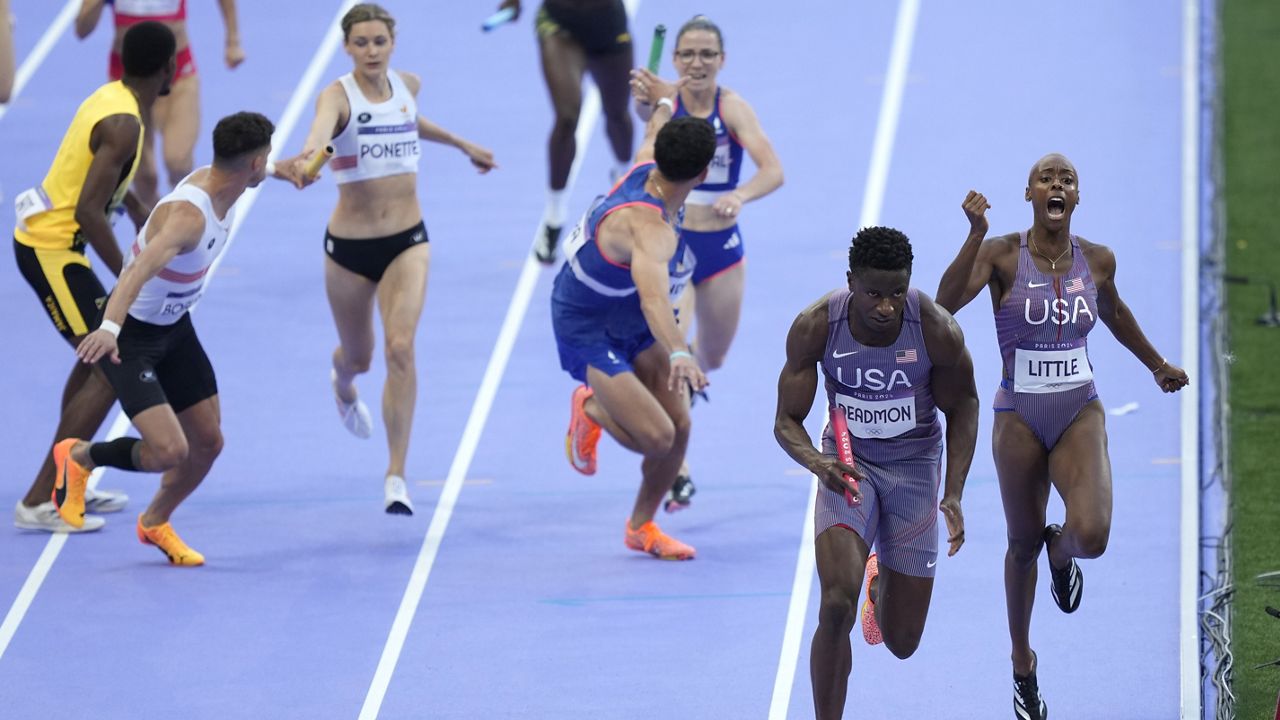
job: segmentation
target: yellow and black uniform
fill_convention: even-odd
[[[631,43],[625,6],[621,0],[544,0],[535,18],[535,29],[539,36],[545,37],[564,31],[581,46],[588,56],[610,55],[618,52],[629,51]]]
[[[142,120],[138,102],[131,90],[118,80],[102,86],[81,104],[64,137],[50,169],[41,184],[28,193],[36,199],[34,210],[19,219],[13,235],[17,263],[24,277],[33,288],[58,331],[69,339],[88,334],[107,295],[85,255],[85,240],[75,217],[75,211],[94,155],[90,143],[93,130],[102,119],[116,115],[131,115],[139,119],[138,148],[142,147]],[[125,167],[104,213],[109,214],[122,202],[141,158],[139,151]]]

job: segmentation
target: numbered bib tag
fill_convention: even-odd
[[[917,423],[914,393],[909,390],[896,392],[889,399],[865,400],[837,393],[835,398],[838,411],[844,415],[850,434],[855,437],[866,439],[883,439],[897,437],[915,428]]]
[[[1073,345],[1060,348],[1046,347],[1041,344],[1025,347],[1018,347],[1015,352],[1014,392],[1043,394],[1068,391],[1084,385],[1093,380],[1092,370],[1084,343],[1082,339]]]
[[[15,197],[15,211],[18,227],[23,230],[27,230],[26,223],[27,219],[41,213],[51,210],[53,206],[41,185],[24,191]]]
[[[692,252],[682,243],[681,248],[683,254],[670,273],[669,298],[673,305],[681,298],[691,279],[696,261]]]

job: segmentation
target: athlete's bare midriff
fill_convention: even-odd
[[[176,43],[175,51],[179,52],[188,47],[189,43],[185,20],[158,20],[173,32]],[[124,34],[132,26],[117,26],[115,30],[112,45],[112,53],[121,54]]]
[[[368,239],[384,237],[406,230],[422,220],[422,213],[417,194],[417,175],[407,173],[393,176],[365,180],[339,185],[339,200],[329,222],[329,232],[338,237],[349,239]]]
[[[710,205],[685,203],[685,212],[682,227],[689,230],[700,232],[712,232],[726,229],[735,225],[738,221],[737,216],[728,216],[718,215]]]

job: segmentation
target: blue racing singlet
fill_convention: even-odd
[[[710,164],[706,180],[689,193],[687,203],[701,205],[712,205],[718,196],[737,188],[743,160],[743,147],[722,120],[720,111],[721,91],[717,86],[712,114],[705,118],[713,127],[716,137],[716,150]],[[677,96],[673,118],[690,115]]]
[[[639,312],[639,301],[629,265],[618,262],[605,255],[598,242],[599,227],[609,214],[624,207],[645,206],[660,214],[664,213],[663,201],[645,191],[645,183],[655,164],[651,162],[634,166],[606,195],[598,196],[565,241],[566,266],[561,273],[563,282],[556,282],[555,297],[557,301],[581,307],[600,308],[622,304],[634,305]],[[670,294],[673,301],[682,293],[692,274],[694,261],[678,231],[678,245],[668,267],[670,278]]]

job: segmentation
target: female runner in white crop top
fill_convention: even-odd
[[[375,342],[373,314],[375,298],[383,325],[387,371],[382,407],[390,457],[384,483],[386,512],[393,514],[413,514],[403,477],[417,391],[414,351],[414,339],[425,296],[430,254],[417,191],[418,138],[457,147],[483,173],[496,167],[492,152],[456,136],[417,114],[415,96],[421,81],[415,74],[390,70],[389,63],[394,46],[394,20],[386,10],[373,3],[356,4],[343,18],[344,48],[354,61],[353,72],[324,88],[316,104],[316,115],[301,154],[283,172],[307,185],[315,178],[305,178],[301,166],[320,148],[332,143],[336,151],[330,167],[339,185],[339,198],[326,232],[325,284],[340,341],[333,354],[333,387],[343,424],[356,436],[369,438],[373,428],[367,407],[359,400],[352,380],[369,369]]]

